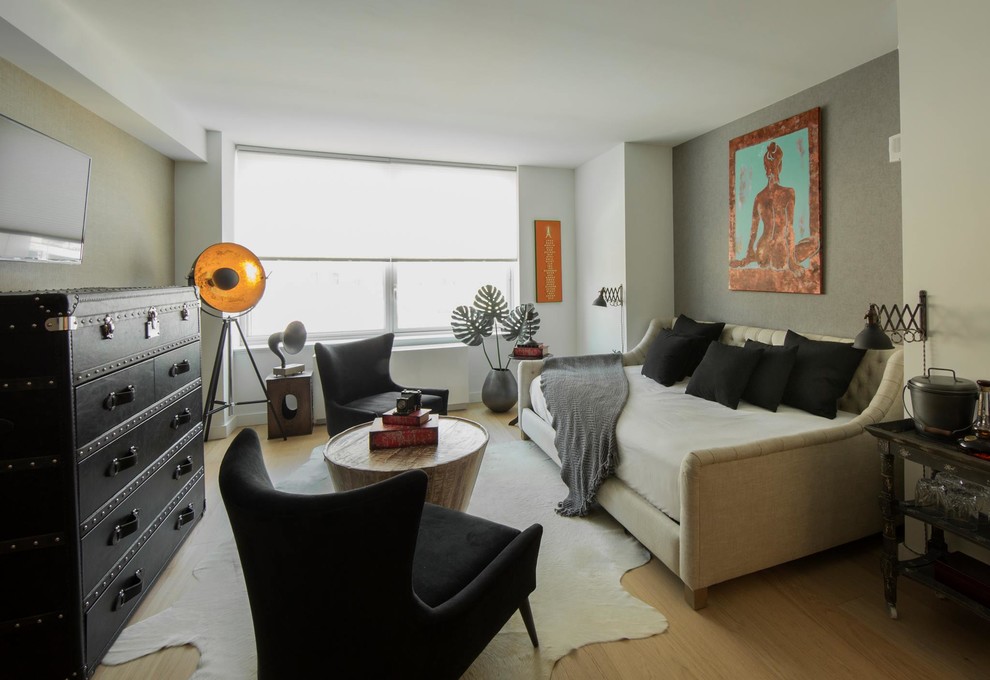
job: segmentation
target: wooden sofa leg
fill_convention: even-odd
[[[686,603],[693,608],[691,609],[698,610],[707,606],[708,588],[692,589],[689,586],[685,585],[684,590],[684,595]]]
[[[521,615],[534,648],[540,647],[535,627],[535,623],[533,618],[532,611],[527,597],[520,606],[519,609]]]

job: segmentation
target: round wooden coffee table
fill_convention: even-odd
[[[487,430],[476,422],[459,417],[439,416],[438,444],[373,450],[369,449],[369,432],[371,422],[355,426],[332,437],[325,446],[324,456],[335,490],[345,491],[373,484],[411,469],[422,469],[429,477],[426,498],[427,502],[463,511],[467,508],[489,438]]]

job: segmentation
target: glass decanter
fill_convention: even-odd
[[[977,384],[979,388],[979,399],[977,409],[977,414],[974,426],[975,433],[978,438],[984,440],[990,440],[990,380],[978,380]]]

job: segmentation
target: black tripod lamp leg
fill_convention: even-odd
[[[204,442],[209,440],[212,417],[215,410],[216,396],[221,372],[224,349],[229,332],[230,319],[223,317],[222,322],[221,331],[214,363],[212,369],[211,378],[208,390],[206,403],[204,410]]]
[[[280,416],[269,398],[266,386],[239,323],[236,318],[232,320],[236,325],[245,349],[253,367],[266,401],[268,408],[271,413],[278,428],[278,434],[286,441],[287,437],[284,433]]]

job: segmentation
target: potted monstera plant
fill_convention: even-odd
[[[524,343],[531,340],[540,326],[539,315],[531,303],[517,306],[510,310],[502,292],[492,285],[485,285],[480,288],[476,294],[472,305],[460,305],[452,311],[451,326],[456,339],[469,346],[481,346],[491,369],[485,381],[482,391],[482,401],[493,412],[506,412],[517,402],[517,387],[515,378],[508,367],[511,357],[502,353],[499,341],[500,336],[508,342]],[[494,334],[496,340],[495,361],[493,362],[484,341]]]

